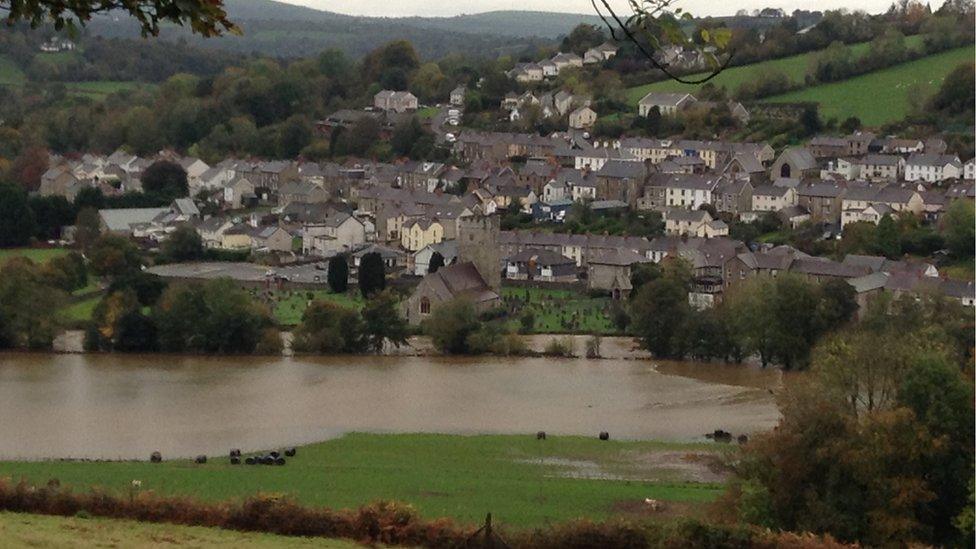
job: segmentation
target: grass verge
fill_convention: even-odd
[[[46,547],[74,547],[78,548],[99,547],[189,547],[228,548],[245,547],[279,549],[312,547],[330,549],[352,549],[361,546],[350,541],[322,538],[314,539],[235,531],[214,528],[183,526],[115,519],[49,516],[21,513],[0,512],[0,546],[11,549]]]

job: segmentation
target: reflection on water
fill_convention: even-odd
[[[101,458],[144,458],[155,449],[167,456],[189,456],[201,453],[219,454],[234,446],[249,450],[317,441],[348,431],[478,433],[532,433],[541,429],[552,433],[591,435],[605,429],[617,438],[691,440],[718,427],[737,434],[770,428],[779,417],[768,388],[779,382],[777,373],[747,367],[653,362],[642,360],[555,360],[539,358],[448,358],[375,356],[290,358],[21,354],[0,354],[0,458],[84,457]]]

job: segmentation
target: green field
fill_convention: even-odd
[[[554,437],[539,442],[534,435],[464,436],[421,434],[397,435],[350,434],[334,440],[303,447],[284,467],[229,465],[227,457],[215,457],[203,466],[186,461],[142,462],[72,462],[68,461],[0,462],[0,476],[40,483],[54,478],[78,491],[93,487],[127,495],[133,480],[141,480],[142,488],[163,495],[186,495],[208,501],[239,500],[259,492],[291,495],[303,504],[349,509],[376,500],[396,500],[413,505],[424,518],[451,517],[466,525],[483,521],[486,512],[492,512],[500,524],[526,528],[582,517],[598,520],[620,513],[621,507],[651,498],[673,503],[675,510],[694,511],[721,495],[724,486],[707,472],[733,447],[715,444],[692,444],[622,441],[600,441],[595,437]]]
[[[947,74],[960,64],[973,61],[976,48],[968,46],[933,55],[838,82],[816,86],[768,98],[766,102],[799,102],[808,101],[821,103],[820,114],[823,119],[835,118],[841,120],[851,116],[858,116],[865,125],[874,126],[902,119],[908,114],[910,104],[909,95],[915,93],[921,93],[923,99],[936,91]]]
[[[22,84],[26,81],[26,77],[20,68],[9,59],[4,56],[0,55],[0,85],[18,85]]]
[[[78,548],[101,547],[206,547],[228,548],[249,547],[273,549],[303,548],[310,547],[329,549],[352,549],[361,546],[350,541],[316,538],[289,537],[255,533],[248,533],[212,528],[194,527],[99,518],[64,517],[4,512],[0,512],[0,546],[12,549],[71,547]]]
[[[421,108],[416,112],[417,116],[421,121],[430,119],[434,117],[438,112],[438,108],[431,106]]]
[[[718,87],[724,86],[730,93],[734,93],[741,84],[756,79],[759,75],[772,71],[784,72],[793,82],[802,83],[810,67],[811,60],[820,52],[812,52],[803,54],[729,68],[713,78],[710,82]],[[625,90],[627,102],[635,107],[640,99],[649,92],[653,91],[662,92],[682,92],[693,93],[699,89],[701,85],[692,85],[684,84],[671,80],[667,80],[629,88]],[[862,43],[849,46],[854,56],[859,56],[869,51],[869,43]],[[922,37],[918,35],[906,37],[906,44],[911,48],[918,47],[922,42]],[[705,76],[709,73],[701,73],[688,78],[700,78]]]
[[[617,331],[608,312],[612,301],[607,297],[590,297],[584,292],[551,289],[504,287],[501,295],[507,305],[518,304],[521,311],[530,310],[535,314],[534,333],[576,333],[611,334]],[[518,329],[517,318],[512,328]]]
[[[70,322],[82,322],[90,320],[95,309],[102,298],[102,295],[95,295],[72,303],[61,310],[62,315],[64,320]]]
[[[68,254],[69,250],[65,248],[8,248],[4,249],[0,249],[0,264],[14,257],[24,257],[28,258],[36,263],[43,263],[60,256]]]
[[[273,311],[278,322],[283,325],[290,326],[299,324],[308,303],[310,293],[313,300],[327,300],[347,308],[360,309],[363,305],[364,301],[359,293],[336,294],[323,290],[308,291],[304,290],[290,290],[292,291],[277,292],[273,307]]]

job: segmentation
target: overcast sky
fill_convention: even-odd
[[[502,10],[533,10],[591,14],[593,10],[590,0],[282,0],[289,3],[303,5],[323,10],[356,15],[383,16],[447,16]],[[741,9],[751,10],[769,6],[780,7],[791,13],[794,9],[819,10],[835,9],[843,7],[863,9],[872,13],[886,11],[892,0],[745,0],[727,3],[710,0],[679,0],[678,5],[694,15],[730,15]],[[614,8],[627,9],[627,2],[623,0],[612,0]],[[942,4],[942,0],[932,0],[933,9]]]

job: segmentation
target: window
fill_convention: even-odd
[[[425,315],[430,313],[430,300],[425,296],[420,299],[420,313]]]

